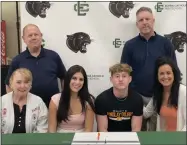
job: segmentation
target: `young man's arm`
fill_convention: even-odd
[[[96,115],[97,127],[99,132],[107,132],[108,126],[108,121],[107,114],[105,106],[105,102],[102,101],[105,101],[101,98],[104,96],[98,96],[95,101],[95,107]]]
[[[98,131],[101,132],[109,132],[107,131],[108,125],[108,120],[107,115],[97,115],[97,119]]]
[[[133,97],[137,98],[135,100],[136,102],[134,107],[135,107],[133,114],[132,121],[131,120],[132,131],[135,132],[141,131],[142,124],[143,114],[143,100],[141,96],[137,94],[137,95]]]
[[[131,122],[132,126],[132,131],[135,132],[141,131],[142,123],[142,118],[144,117],[140,116],[133,116],[132,119],[132,124]]]

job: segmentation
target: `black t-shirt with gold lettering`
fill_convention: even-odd
[[[113,92],[113,88],[111,88],[103,92],[96,98],[95,103],[96,114],[99,115],[107,115],[108,119],[108,131],[111,132],[119,132],[132,131],[131,124],[132,115],[133,116],[139,116],[143,115],[143,101],[141,96],[137,93],[130,89],[129,89],[127,98],[125,99],[119,99],[114,96]]]

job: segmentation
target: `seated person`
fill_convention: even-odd
[[[101,132],[123,132],[136,131],[140,131],[141,129],[142,122],[143,108],[143,101],[141,96],[140,95],[129,88],[129,83],[130,83],[132,79],[131,75],[132,69],[129,65],[125,64],[117,64],[112,66],[109,70],[111,74],[111,75],[110,79],[113,85],[114,86],[110,88],[101,93],[96,99],[95,102],[95,108],[98,127],[98,131]]]
[[[179,69],[176,65],[170,58],[163,57],[158,59],[156,63],[155,76],[155,80],[154,95],[146,107],[144,107],[143,114],[144,118],[148,118],[154,113],[155,109],[158,115],[157,120],[157,131],[186,131],[186,86],[185,86],[180,83],[181,81],[181,74]]]
[[[48,132],[52,133],[57,132],[92,132],[93,128],[94,118],[95,114],[94,113],[94,97],[89,94],[87,76],[85,71],[84,68],[78,65],[73,65],[75,66],[70,67],[66,74],[64,81],[64,88],[62,93],[56,94],[52,96],[49,107],[49,123]]]
[[[48,123],[47,119],[48,115],[48,111],[46,106],[42,99],[40,97],[30,93],[29,92],[31,88],[32,82],[32,76],[31,72],[27,69],[23,68],[19,68],[13,72],[10,78],[10,84],[12,91],[2,96],[2,105],[1,116],[2,120],[1,125],[1,130],[2,134],[21,133],[43,133],[47,132]]]

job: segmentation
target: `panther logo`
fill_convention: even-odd
[[[50,8],[51,6],[51,4],[47,1],[28,1],[27,3],[26,1],[25,7],[27,11],[31,16],[36,17],[39,15],[41,18],[46,18],[46,10]]]
[[[66,43],[69,49],[76,53],[79,51],[82,53],[86,53],[87,51],[87,45],[92,43],[90,42],[93,40],[91,40],[89,35],[83,32],[78,32],[76,33],[75,33],[71,35],[67,35]]]
[[[118,18],[122,16],[125,18],[129,18],[129,11],[134,8],[134,6],[133,2],[125,1],[113,1],[109,3],[109,9],[112,14]]]
[[[183,32],[179,31],[177,31],[169,34],[165,34],[164,36],[169,39],[174,46],[174,49],[178,51],[180,53],[182,53],[184,50],[184,46],[187,42],[187,34]]]

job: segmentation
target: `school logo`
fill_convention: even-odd
[[[86,16],[86,15],[89,10],[89,4],[85,2],[81,1],[83,2],[78,1],[74,6],[74,9],[76,13],[77,11],[77,15],[80,16]]]
[[[164,36],[169,39],[174,46],[174,49],[178,51],[180,53],[184,52],[184,46],[187,42],[187,34],[183,32],[179,31],[177,31],[169,34],[165,34]]]
[[[47,8],[48,10],[51,6],[52,5],[48,2],[50,1],[27,1],[25,5],[25,7],[27,11],[31,16],[35,17],[40,16],[42,18],[46,18]]]
[[[129,18],[130,14],[130,10],[134,8],[134,6],[133,2],[125,1],[113,1],[109,3],[109,9],[112,14],[118,18],[120,18],[122,16],[125,18]]]
[[[91,40],[92,41],[90,37],[87,33],[82,32],[79,32],[75,33],[71,35],[67,35],[66,44],[70,50],[74,52],[75,53],[77,53],[79,51],[82,53],[86,53],[87,51],[87,45],[91,44]]]
[[[162,12],[163,10],[167,10],[165,11],[169,10],[176,11],[176,10],[180,10],[186,7],[186,3],[180,3],[176,4],[178,3],[174,4],[176,3],[171,4],[170,2],[170,4],[159,2],[157,2],[155,6],[156,13],[157,12]]]
[[[125,42],[126,41],[123,41],[119,38],[115,38],[115,40],[113,42],[114,47],[117,48],[121,48],[119,47],[124,46]]]

